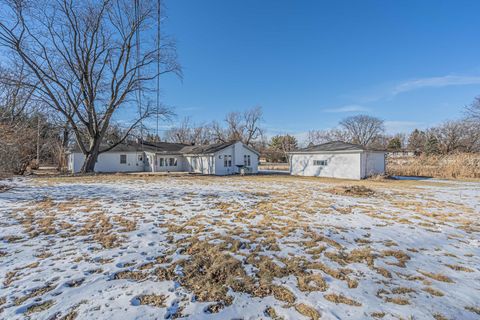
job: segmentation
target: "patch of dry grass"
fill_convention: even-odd
[[[406,262],[410,261],[410,256],[404,252],[400,250],[385,250],[380,253],[384,257],[394,257],[397,259],[397,263],[386,263],[393,265],[404,268],[406,267]]]
[[[132,271],[126,270],[128,271],[121,271],[114,274],[113,279],[115,280],[119,280],[123,279],[139,281],[143,280],[147,278],[148,274],[138,271]]]
[[[36,303],[28,307],[25,312],[25,315],[29,315],[47,310],[54,305],[54,301],[52,300],[47,300],[47,301],[40,303]]]
[[[31,298],[40,296],[52,290],[57,286],[50,284],[43,287],[36,288],[29,291],[28,293],[21,297],[15,299],[14,304],[17,306],[21,305],[22,303]]]
[[[399,305],[409,305],[410,303],[408,299],[399,297],[385,297],[385,301],[388,302],[393,303]]]
[[[295,305],[295,310],[304,316],[310,319],[311,320],[317,320],[321,318],[321,314],[315,309],[314,308],[303,303],[300,303]]]
[[[329,288],[327,283],[322,276],[314,274],[304,274],[306,275],[301,275],[297,276],[298,286],[299,290],[302,291],[306,292],[321,291],[325,291]]]
[[[282,286],[272,286],[273,295],[277,300],[292,304],[296,301],[296,296],[288,289]]]
[[[436,296],[439,297],[444,296],[444,293],[441,291],[437,289],[430,287],[423,287],[422,290],[432,295],[432,296]]]
[[[458,265],[445,264],[447,265],[446,266],[452,269],[452,270],[466,272],[474,272],[474,270],[470,268],[464,266]]]
[[[452,279],[445,275],[440,273],[433,273],[425,271],[419,270],[417,270],[418,272],[427,277],[441,282],[451,283],[455,283],[454,282]]]
[[[325,294],[324,297],[327,300],[336,304],[344,304],[354,306],[361,306],[362,304],[352,299],[348,298],[341,294],[335,294],[331,293],[333,294]]]
[[[449,320],[448,318],[443,315],[439,313],[436,313],[432,315],[435,320]]]
[[[480,315],[480,307],[472,306],[466,306],[465,309],[469,311],[477,314]]]
[[[136,298],[139,300],[139,304],[142,305],[146,305],[163,308],[166,307],[165,300],[166,302],[166,296],[162,295],[148,294],[150,295],[142,295]]]
[[[326,190],[326,191],[335,195],[353,196],[358,197],[371,197],[375,195],[375,191],[363,185],[353,185],[349,186],[340,186],[336,187]]]

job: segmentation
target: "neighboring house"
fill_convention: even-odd
[[[259,155],[257,151],[238,141],[198,146],[163,142],[142,144],[129,142],[120,144],[109,151],[99,155],[95,168],[95,172],[186,172],[217,175],[228,175],[242,172],[249,173],[257,173]],[[68,153],[68,170],[74,173],[80,172],[85,157],[78,147]]]
[[[415,157],[420,155],[421,153],[421,152],[413,150],[408,150],[404,149],[406,150],[402,150],[388,151],[387,153],[387,157],[395,158],[408,157]]]
[[[289,153],[290,157],[290,175],[310,176],[327,177],[349,179],[362,179],[374,175],[385,173],[385,151],[371,150],[358,145],[338,141],[312,146]]]

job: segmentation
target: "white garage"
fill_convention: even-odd
[[[385,174],[385,151],[368,149],[359,145],[337,141],[311,146],[289,153],[290,163],[290,174],[301,176],[313,176],[359,180],[374,175],[381,175]]]

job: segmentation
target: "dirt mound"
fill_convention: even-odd
[[[376,193],[375,191],[367,187],[359,185],[354,185],[350,186],[344,186],[336,187],[328,190],[326,191],[335,195],[355,196],[362,197],[371,197],[375,195]]]

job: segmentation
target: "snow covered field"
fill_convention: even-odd
[[[170,176],[152,177],[111,175],[85,178],[51,178],[18,180],[15,187],[0,194],[0,319],[157,319],[339,319],[480,319],[480,182],[370,181],[353,182],[283,176],[221,177]]]

